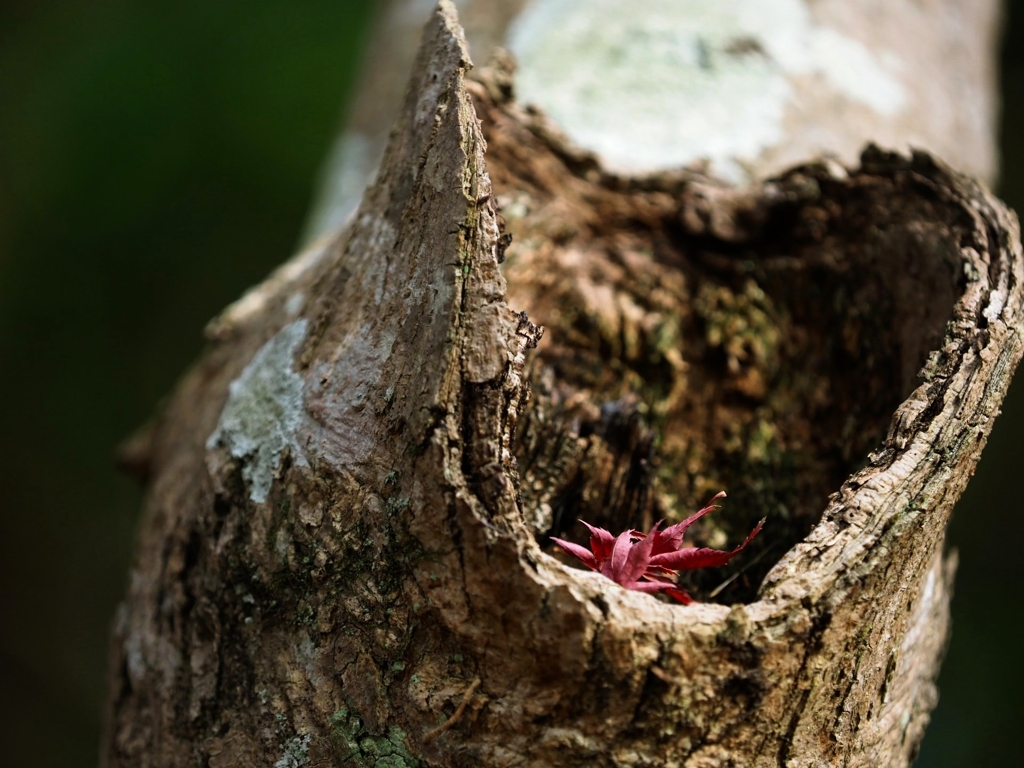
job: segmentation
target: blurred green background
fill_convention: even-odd
[[[108,627],[124,586],[141,492],[113,470],[113,447],[148,417],[201,347],[205,322],[293,251],[350,84],[374,0],[181,0],[172,4],[144,0],[4,0],[0,6],[0,745],[0,764],[27,766],[94,766],[97,758]],[[1024,538],[1023,492],[1014,486],[1019,435],[1024,426],[1024,384],[1017,380],[972,486],[956,511],[952,537],[962,556],[954,607],[954,636],[940,682],[942,698],[917,765],[932,768],[1018,765],[1017,730],[1024,721],[1023,581],[1017,553]],[[1024,208],[1024,5],[1024,0],[1010,5],[1003,57],[1002,195],[1013,207]]]

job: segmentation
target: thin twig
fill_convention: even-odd
[[[463,696],[462,700],[453,714],[450,718],[426,734],[423,738],[424,743],[428,743],[452,727],[460,719],[464,712],[475,691],[481,683],[480,678],[475,678],[469,686]]]
[[[742,568],[737,571],[709,593],[709,599],[713,599],[730,584],[747,570],[756,564],[774,549],[775,544],[772,544]]]

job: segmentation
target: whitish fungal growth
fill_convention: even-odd
[[[310,734],[306,734],[292,739],[284,745],[284,755],[275,763],[275,768],[301,768],[309,763],[308,751],[311,738]]]
[[[222,445],[235,457],[244,460],[242,473],[250,488],[250,498],[259,503],[266,501],[275,473],[279,470],[283,450],[290,448],[297,464],[305,466],[305,458],[294,436],[303,419],[303,395],[302,378],[293,370],[293,360],[296,349],[305,337],[308,322],[303,319],[290,324],[262,346],[239,377],[230,384],[229,395],[216,429],[206,442],[208,450]]]
[[[520,100],[543,108],[581,145],[598,153],[609,165],[624,171],[646,171],[676,167],[707,158],[718,175],[740,179],[742,160],[753,160],[783,139],[787,112],[796,96],[793,77],[822,76],[838,94],[887,116],[898,112],[905,102],[902,85],[865,45],[836,31],[813,24],[804,0],[538,0],[526,9],[511,28],[508,43],[520,62],[516,83]]]

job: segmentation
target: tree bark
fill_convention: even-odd
[[[997,171],[995,129],[997,115],[996,56],[1000,2],[996,0],[736,0],[725,3],[679,0],[456,0],[474,60],[485,63],[503,46],[518,58],[517,88],[521,102],[544,109],[576,143],[600,154],[603,164],[627,173],[650,172],[694,165],[735,182],[763,180],[811,157],[827,154],[846,164],[855,164],[863,146],[872,141],[889,147],[926,149],[954,166],[991,184]],[[306,233],[308,241],[336,231],[355,210],[381,159],[390,129],[397,118],[416,45],[430,6],[421,0],[384,0],[369,43],[354,99],[332,155]]]
[[[499,63],[470,80],[467,49],[451,5],[444,2],[428,24],[402,111],[377,178],[347,230],[301,254],[210,324],[210,348],[180,384],[150,435],[144,461],[151,483],[131,586],[113,636],[107,761],[112,766],[774,766],[904,766],[912,760],[936,699],[934,681],[946,639],[953,561],[942,556],[946,522],[979,457],[1021,352],[1022,260],[1017,220],[981,186],[920,151],[908,157],[868,148],[856,170],[822,160],[739,190],[689,170],[635,176],[611,172],[542,117],[512,101],[511,73]],[[672,605],[562,563],[547,537],[576,535],[576,516],[619,530],[662,518],[676,520],[725,485],[731,503],[696,536],[719,547],[767,513],[768,524],[733,572],[687,583],[698,597],[730,602]]]

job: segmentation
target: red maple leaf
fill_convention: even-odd
[[[649,593],[664,592],[685,605],[694,601],[671,577],[676,576],[679,571],[724,565],[745,548],[760,531],[765,521],[760,520],[743,543],[729,552],[708,548],[682,547],[683,534],[697,520],[717,508],[714,502],[727,495],[721,491],[705,507],[678,524],[661,529],[661,522],[656,523],[648,535],[636,530],[627,530],[615,537],[608,531],[581,521],[591,532],[590,549],[552,536],[553,541],[593,570],[598,571],[624,588]]]

